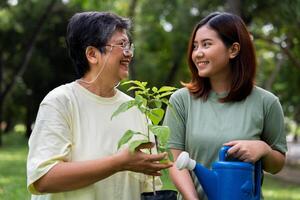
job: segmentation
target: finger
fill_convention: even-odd
[[[242,155],[239,157],[239,161],[240,160],[244,162],[249,162],[251,160],[249,159],[248,158],[246,155]]]
[[[225,146],[235,146],[233,145],[237,144],[238,141],[234,140],[235,141],[230,141],[223,144]]]
[[[158,172],[148,172],[144,174],[146,174],[152,176],[161,176],[162,175],[161,172],[157,171]]]
[[[164,153],[154,154],[148,155],[148,159],[150,162],[163,160],[163,159],[167,157],[167,153],[165,151]]]
[[[238,154],[238,152],[240,149],[241,148],[237,145],[233,145],[227,152],[228,156],[233,157],[235,157],[236,154]]]

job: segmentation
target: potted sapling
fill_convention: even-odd
[[[151,88],[147,87],[147,82],[143,82],[135,80],[131,80],[122,83],[122,85],[131,85],[127,91],[135,91],[134,99],[128,101],[121,104],[116,111],[112,114],[111,118],[115,117],[121,113],[126,111],[133,107],[137,107],[143,114],[146,120],[147,124],[147,128],[145,133],[141,132],[137,132],[132,130],[127,130],[121,138],[118,143],[118,149],[125,144],[128,145],[129,151],[133,153],[140,145],[145,144],[151,142],[151,135],[155,137],[156,149],[158,153],[164,152],[168,152],[168,158],[160,162],[164,162],[173,161],[172,155],[170,151],[167,147],[167,143],[170,133],[169,127],[161,125],[160,124],[164,116],[165,110],[163,109],[168,106],[172,111],[172,105],[169,103],[168,98],[176,89],[175,87],[165,86],[160,87],[162,88],[153,87]],[[160,199],[177,200],[177,192],[174,190],[162,190],[156,191],[155,184],[155,179],[156,178],[152,177],[152,182],[153,192],[141,193],[141,200],[156,200]],[[168,180],[168,173],[165,169],[162,172],[162,180]],[[140,139],[131,140],[134,136],[138,136]],[[148,153],[151,154],[154,152],[150,149]]]

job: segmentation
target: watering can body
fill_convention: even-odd
[[[226,156],[227,150],[231,147],[225,146],[220,149],[219,155],[219,161],[213,163],[211,171],[200,164],[191,159],[187,163],[186,154],[184,159],[181,158],[185,156],[182,154],[177,158],[176,164],[179,169],[184,167],[188,169],[193,170],[196,175],[206,194],[209,200],[260,200],[261,190],[261,164],[259,160],[255,165],[250,163],[238,161],[227,161]]]

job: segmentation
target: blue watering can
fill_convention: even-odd
[[[219,161],[213,163],[212,170],[210,170],[193,160],[189,158],[189,154],[186,152],[181,153],[176,161],[176,165],[179,170],[186,169],[193,170],[196,175],[206,194],[209,200],[260,200],[261,190],[261,161],[258,161],[255,165],[250,163],[233,160],[226,160],[227,152],[230,147],[228,146],[223,146],[219,152]]]

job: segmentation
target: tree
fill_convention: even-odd
[[[22,77],[28,66],[28,64],[32,56],[33,50],[38,36],[41,30],[52,10],[56,1],[57,0],[51,0],[40,16],[38,22],[30,33],[29,36],[19,43],[19,47],[23,50],[21,54],[16,53],[16,49],[6,49],[6,46],[1,46],[0,51],[0,61],[1,65],[0,74],[0,86],[1,84],[0,91],[0,122],[2,122],[3,108],[4,103],[7,96],[9,92],[10,92],[17,81],[19,79]],[[18,29],[19,27],[10,27],[10,29],[6,32],[10,32],[14,35],[21,37],[21,33]],[[5,77],[4,74],[7,71],[3,70],[8,68],[9,65],[13,69],[9,74],[10,78]],[[17,7],[16,9],[8,7],[7,11],[11,10],[11,12],[15,12],[19,9]],[[0,129],[0,147],[2,144],[2,129]],[[7,60],[14,59],[19,60],[19,62],[11,63]],[[8,44],[3,42],[2,44]]]

